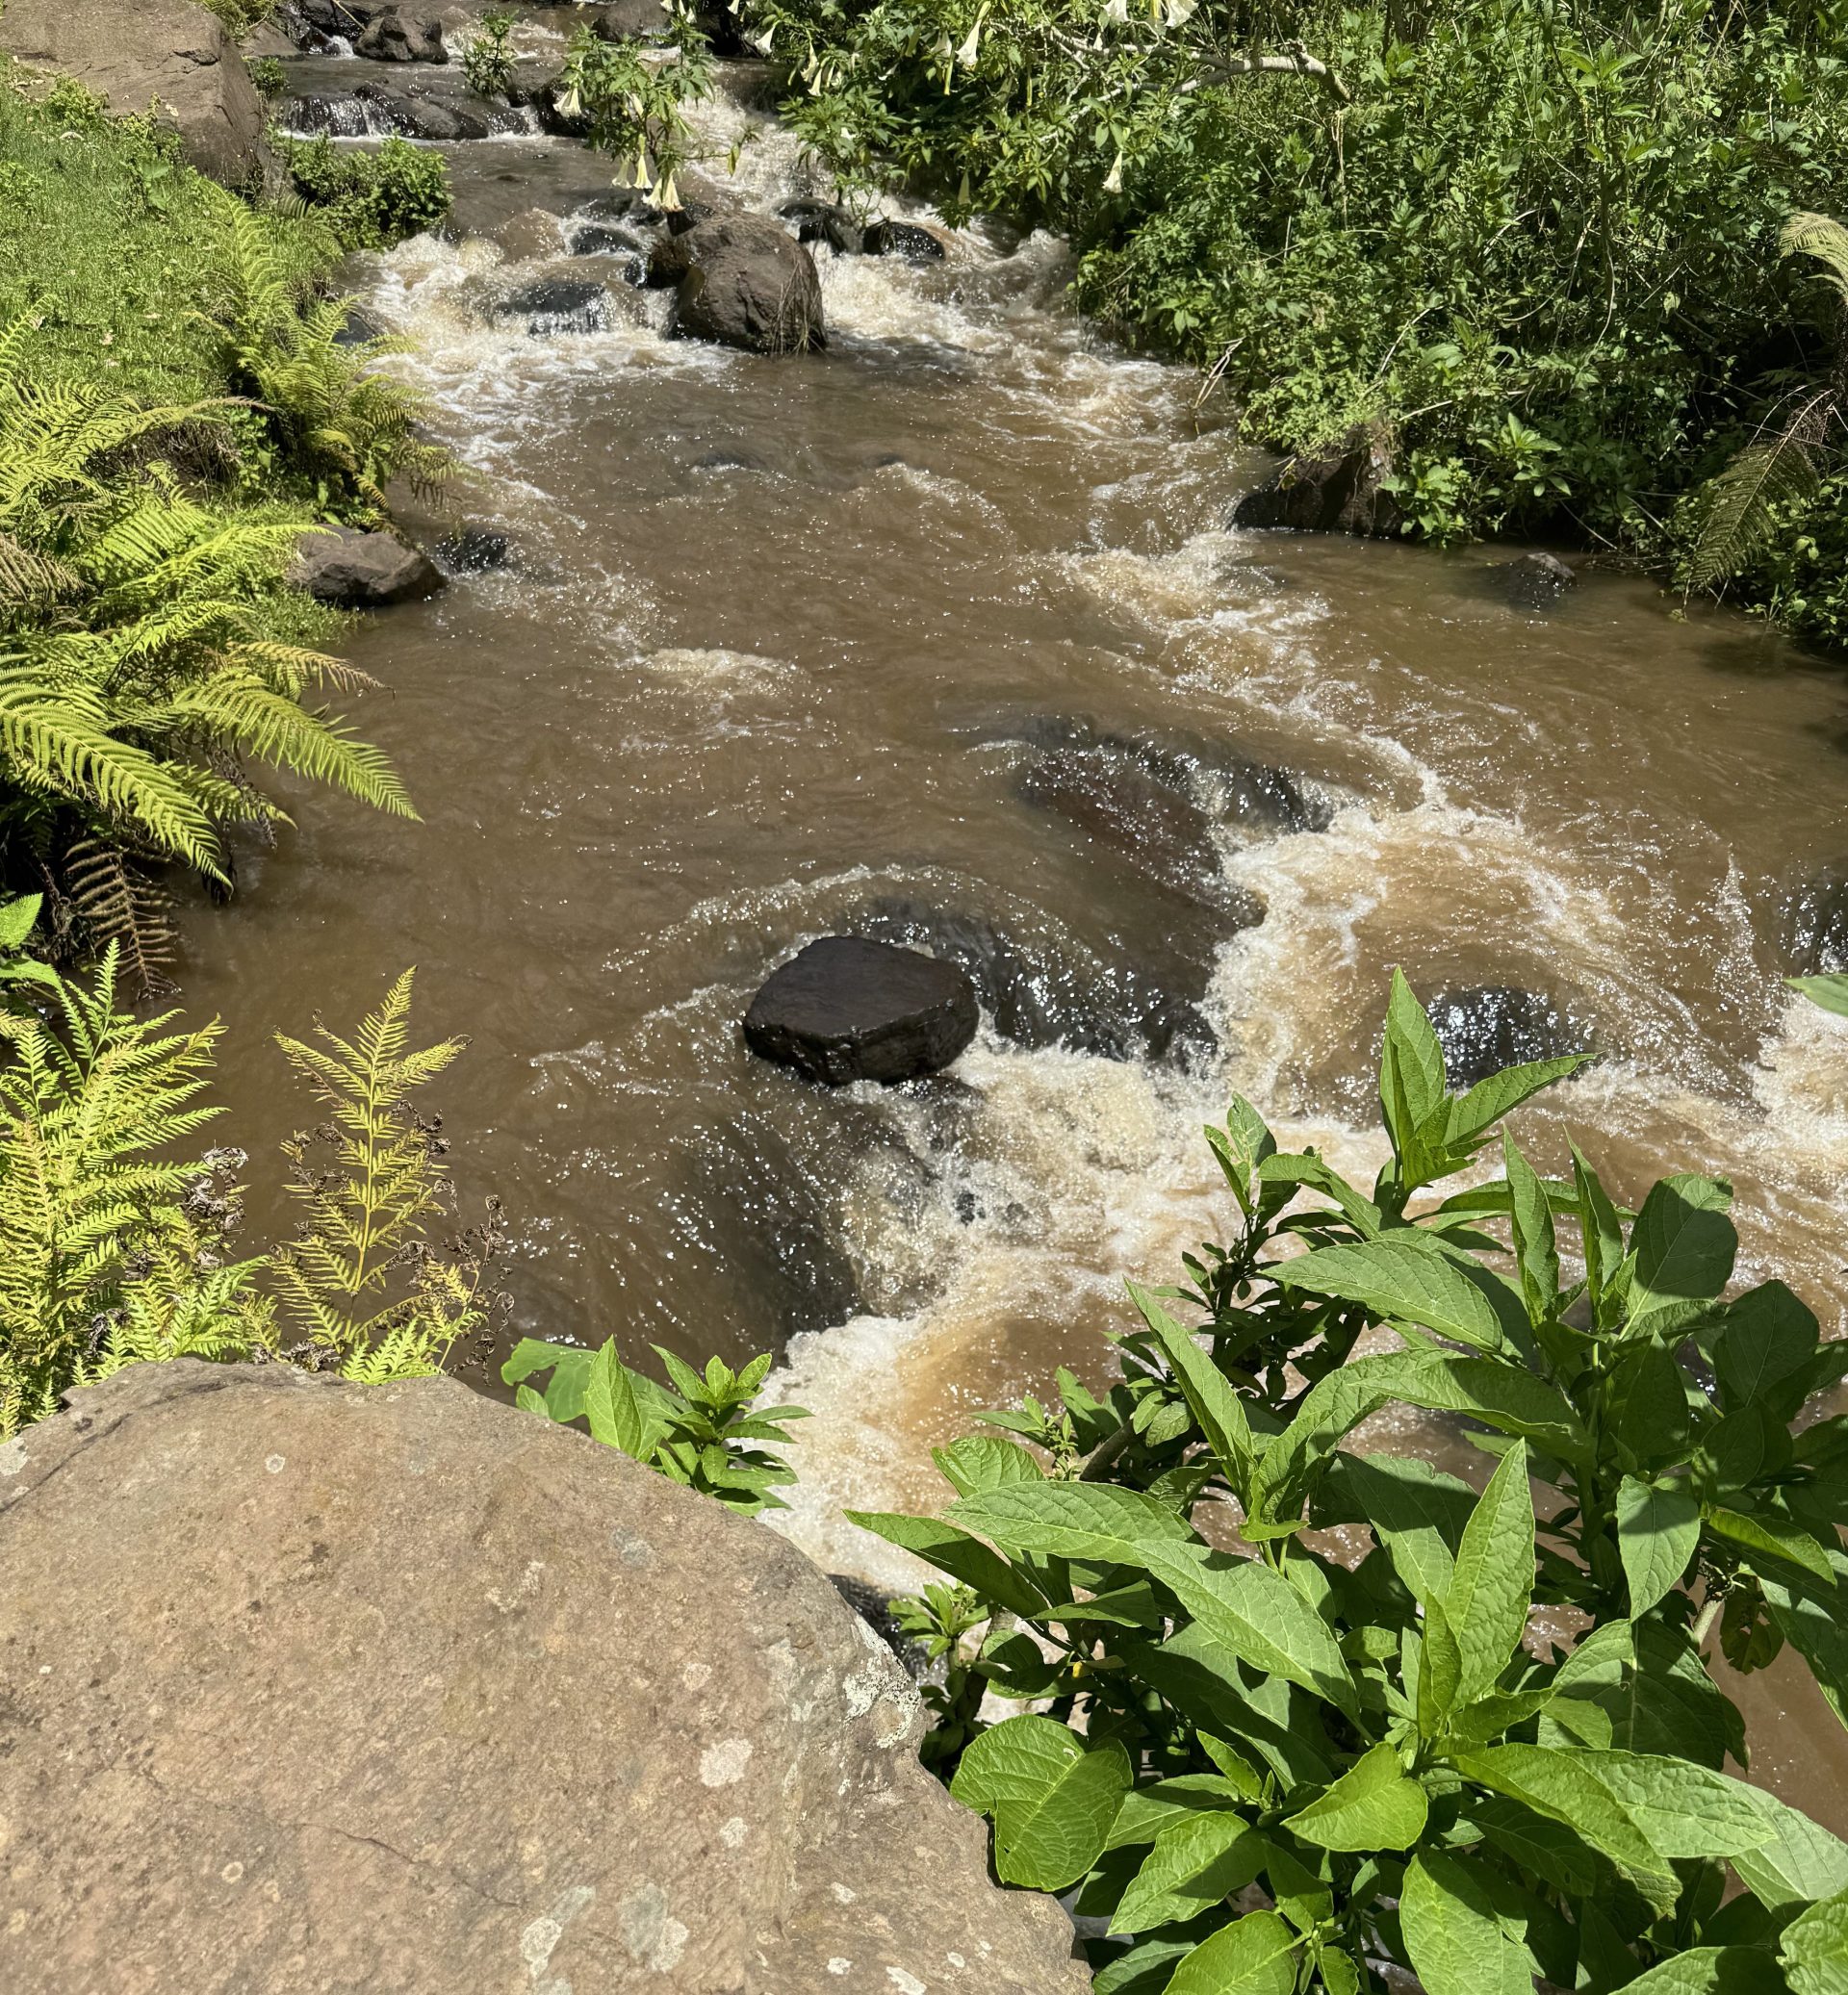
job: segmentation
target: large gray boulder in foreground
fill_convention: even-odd
[[[177,132],[187,158],[197,169],[229,186],[261,181],[270,166],[262,103],[233,39],[214,14],[191,0],[9,0],[0,13],[0,50],[29,64],[73,76],[121,115],[144,113],[154,104],[162,120]]]
[[[439,1379],[366,1389],[295,1371],[185,1362],[130,1368],[0,1449],[1,1982],[10,1995],[602,1995],[617,1989],[736,1995],[1078,1995],[1088,1984],[1057,1904],[988,1883],[985,1830],[916,1762],[917,1699],[900,1666],[818,1571],[782,1539],[587,1439]]]

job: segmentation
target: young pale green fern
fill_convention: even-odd
[[[404,972],[349,1040],[318,1024],[313,1043],[277,1035],[283,1055],[327,1113],[324,1124],[285,1143],[302,1216],[297,1236],[274,1256],[273,1282],[285,1315],[303,1336],[302,1356],[367,1383],[437,1371],[453,1345],[484,1320],[480,1256],[440,1253],[427,1244],[427,1222],[449,1209],[450,1193],[435,1126],[416,1113],[412,1092],[445,1070],[463,1048],[459,1039],[410,1047],[411,971]]]

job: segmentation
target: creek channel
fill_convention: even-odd
[[[416,344],[403,360],[466,470],[452,505],[510,537],[511,561],[357,627],[346,654],[384,683],[355,709],[411,783],[424,822],[408,826],[304,796],[297,830],[243,857],[237,900],[188,916],[187,1008],[225,1016],[225,1134],[252,1151],[257,1224],[287,1227],[268,1160],[299,1114],[267,1036],[356,1021],[402,965],[417,963],[419,1036],[466,1032],[472,1048],[435,1090],[467,1214],[491,1190],[508,1207],[516,1333],[688,1354],[779,1352],[772,1396],[807,1405],[790,1532],[830,1570],[908,1582],[839,1508],[936,1506],[929,1448],[1065,1365],[1101,1383],[1126,1275],[1173,1280],[1182,1249],[1228,1232],[1229,1204],[1200,1132],[1235,1087],[1354,1174],[1378,1167],[1371,1081],[1390,966],[1403,965],[1464,1067],[1590,1044],[1602,1061],[1516,1120],[1535,1162],[1556,1170],[1569,1131],[1629,1200],[1669,1169],[1716,1170],[1736,1182],[1744,1276],[1782,1275],[1841,1332],[1848,1031],[1782,988],[1782,970],[1828,946],[1811,884],[1847,861],[1845,681],[1743,619],[1673,610],[1647,583],[1594,569],[1544,614],[1509,601],[1501,550],[1463,552],[1229,528],[1228,511],[1268,471],[1189,371],[1119,352],[1070,310],[1063,244],[974,227],[932,265],[817,250],[830,336],[825,353],[764,359],[665,336],[666,295],[613,283],[593,322],[551,324],[503,307],[539,277],[591,273],[567,245],[610,167],[572,142],[514,132],[447,146],[464,221],[550,209],[525,235],[420,237],[349,270],[368,314]],[[985,994],[980,1036],[947,1075],[909,1087],[819,1091],[744,1053],[737,1021],[762,975],[812,936],[847,929],[913,942],[969,962]],[[1848,1832],[1848,1750],[1810,1688],[1781,1670],[1745,1683],[1758,1774]],[[759,211],[830,187],[740,85],[700,115],[704,167]],[[382,65],[321,56],[297,64],[299,89],[405,80]],[[562,50],[543,13],[527,12],[522,45]],[[1468,1456],[1457,1439],[1406,1427],[1402,1445]]]

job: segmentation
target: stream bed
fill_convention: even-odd
[[[1371,1079],[1390,967],[1402,964],[1464,1062],[1595,1045],[1601,1062],[1518,1119],[1530,1155],[1556,1169],[1568,1130],[1629,1199],[1669,1169],[1712,1169],[1736,1181],[1744,1275],[1781,1274],[1841,1331],[1848,1031],[1783,989],[1811,886],[1844,864],[1848,682],[1739,618],[1672,609],[1647,583],[1593,569],[1543,613],[1510,601],[1501,550],[1462,552],[1230,529],[1230,507],[1268,473],[1191,372],[1122,353],[1071,312],[1059,242],[963,230],[940,264],[817,252],[831,341],[826,353],[770,360],[664,337],[666,294],[620,288],[596,330],[538,328],[503,302],[571,262],[563,220],[553,241],[415,240],[352,269],[367,312],[418,344],[403,361],[466,470],[450,510],[509,536],[511,562],[355,627],[346,653],[385,686],[355,703],[360,728],[393,754],[424,814],[408,827],[313,796],[274,849],[244,851],[237,900],[189,914],[185,1004],[226,1016],[224,1136],[251,1150],[255,1227],[286,1226],[273,1145],[296,1118],[269,1033],[355,1021],[405,963],[417,964],[420,1036],[467,1032],[472,1048],[435,1089],[467,1217],[494,1191],[507,1206],[515,1334],[782,1359],[772,1394],[808,1406],[789,1531],[830,1570],[906,1580],[838,1510],[937,1503],[929,1448],[1064,1365],[1101,1381],[1126,1276],[1173,1280],[1182,1249],[1227,1229],[1230,1206],[1200,1131],[1234,1087],[1356,1173],[1377,1168]],[[959,956],[984,986],[983,1030],[952,1072],[925,1084],[820,1092],[744,1053],[737,1021],[764,973],[816,934],[853,929]],[[1778,1672],[1744,1684],[1763,1777],[1847,1833],[1848,1743],[1810,1691]],[[448,146],[462,213],[588,203],[608,168],[573,143],[512,133]],[[765,115],[723,95],[702,115],[702,151],[757,209],[831,189]]]

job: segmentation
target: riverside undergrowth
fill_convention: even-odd
[[[1056,1410],[1029,1402],[937,1455],[956,1497],[940,1519],[862,1513],[858,1521],[950,1576],[908,1611],[950,1662],[928,1755],[993,1827],[993,1865],[1002,1881],[1065,1893],[1105,1931],[1091,1950],[1105,1995],[1354,1995],[1409,1970],[1428,1995],[1512,1995],[1534,1984],[1667,1995],[1824,1995],[1848,1974],[1848,1845],[1745,1779],[1745,1726],[1705,1662],[1712,1644],[1742,1673],[1790,1650],[1848,1719],[1848,1647],[1838,1612],[1848,1504],[1848,1419],[1832,1410],[1848,1342],[1823,1343],[1811,1311],[1776,1280],[1728,1297],[1736,1249],[1728,1185],[1697,1174],[1666,1178],[1628,1214],[1575,1148],[1569,1177],[1543,1180],[1499,1125],[1507,1113],[1581,1064],[1578,1056],[1519,1067],[1453,1094],[1429,1020],[1397,977],[1385,1025],[1379,1097],[1392,1160],[1363,1191],[1314,1152],[1285,1153],[1248,1102],[1208,1134],[1243,1220],[1235,1239],[1189,1258],[1183,1285],[1132,1292],[1143,1323],[1121,1339],[1121,1381],[1101,1400],[1066,1375]],[[1458,1427],[1493,1467],[1483,1489],[1418,1459],[1369,1449],[1357,1429],[1396,1405]],[[1486,1153],[1501,1173],[1447,1197],[1436,1189]],[[985,1726],[984,1692],[1034,1708]],[[1837,980],[1809,993],[1832,1009],[1848,1004]]]
[[[1286,451],[1315,450],[1361,427],[1389,447],[1407,530],[1444,542],[1486,534],[1558,535],[1671,563],[1697,531],[1704,502],[1687,503],[1800,380],[1829,370],[1835,355],[1834,301],[1777,262],[1778,230],[1792,211],[1830,210],[1848,166],[1848,9],[1538,0],[1293,9],[1125,0],[747,0],[754,34],[790,77],[786,115],[845,181],[920,187],[955,219],[985,211],[1066,232],[1078,255],[1078,300],[1122,335],[1195,360],[1235,402],[1253,438]],[[1780,603],[1797,627],[1828,633],[1842,586],[1838,565],[1800,602],[1786,585]],[[1784,548],[1825,527],[1826,497],[1783,523]],[[1777,591],[1753,570],[1745,593],[1765,601]]]

